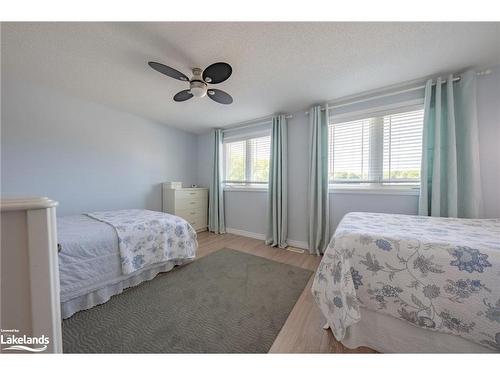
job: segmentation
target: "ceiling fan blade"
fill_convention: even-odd
[[[222,62],[218,62],[211,65],[206,68],[203,72],[202,78],[208,83],[215,84],[220,83],[226,80],[230,77],[232,73],[232,69],[230,65],[226,63]]]
[[[185,101],[193,97],[193,93],[192,95],[189,91],[191,90],[185,90],[178,92],[174,97],[174,101],[179,102]]]
[[[209,89],[208,92],[208,96],[213,100],[219,103],[224,104],[230,104],[233,102],[233,98],[228,94],[225,92],[221,90],[215,89]]]
[[[189,81],[189,79],[187,76],[173,68],[157,62],[148,62],[148,65],[155,70],[172,78],[177,79],[183,81]]]

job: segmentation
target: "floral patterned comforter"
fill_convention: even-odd
[[[88,213],[88,216],[111,225],[115,228],[118,238],[121,263],[123,274],[128,274],[151,264],[177,259],[190,259],[195,257],[197,246],[197,236],[196,232],[187,221],[177,216],[161,212],[138,209],[129,209]]]
[[[336,338],[342,341],[347,328],[360,320],[360,306],[402,319],[413,325],[426,329],[454,334],[500,352],[500,219],[459,219],[371,213],[349,213],[341,221],[324,255],[314,279],[312,292]]]

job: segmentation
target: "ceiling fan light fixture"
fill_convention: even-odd
[[[207,86],[204,82],[198,81],[191,81],[190,84],[190,92],[196,97],[204,97],[207,93]]]

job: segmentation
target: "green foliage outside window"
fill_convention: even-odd
[[[241,181],[245,180],[245,157],[242,155],[232,155],[231,159],[228,161],[230,164],[228,170],[228,174],[226,177],[227,180],[236,181]]]
[[[260,182],[267,182],[269,177],[269,159],[257,159],[259,160],[255,160],[255,162],[253,166],[253,181]]]

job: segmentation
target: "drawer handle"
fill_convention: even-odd
[[[188,193],[191,195],[195,195],[197,193],[193,192]]]
[[[198,203],[196,202],[190,202],[191,205]]]
[[[196,214],[196,212],[191,212],[192,215]]]

